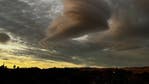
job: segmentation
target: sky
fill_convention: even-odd
[[[38,67],[42,68],[55,67],[121,67],[144,66],[148,66],[149,54],[149,38],[148,40],[149,32],[148,28],[149,26],[149,6],[148,8],[149,0],[37,0],[17,0],[13,1],[7,0],[0,0],[0,19],[0,33],[4,33],[10,36],[10,40],[5,43],[0,42],[0,64],[4,63],[10,67],[11,67],[15,64],[21,67]]]

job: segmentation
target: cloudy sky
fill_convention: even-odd
[[[140,66],[148,66],[149,54],[148,49],[149,51],[149,28],[149,6],[148,8],[149,0],[62,0],[13,0],[0,0],[0,33],[4,33],[10,37],[10,40],[7,42],[2,42],[2,36],[0,36],[1,43],[0,44],[0,64],[4,63],[8,66],[11,67],[15,64],[21,67],[38,67],[42,68],[53,67],[94,67],[117,67]]]

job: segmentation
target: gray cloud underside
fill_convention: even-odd
[[[149,31],[148,29],[149,25],[149,6],[148,8],[149,0],[77,0],[65,0],[64,4],[64,8],[63,15],[58,17],[51,22],[51,17],[43,17],[44,15],[48,15],[48,13],[44,11],[50,10],[50,5],[46,5],[46,8],[39,7],[42,11],[34,13],[33,10],[34,9],[27,4],[23,2],[18,1],[14,2],[7,0],[1,0],[0,7],[1,12],[0,15],[1,20],[0,21],[0,27],[4,28],[8,31],[16,35],[21,37],[29,44],[37,44],[34,46],[39,46],[37,43],[44,37],[44,31],[48,30],[46,35],[49,40],[48,42],[49,50],[57,50],[59,54],[53,54],[46,52],[35,50],[30,51],[30,50],[23,52],[27,54],[34,54],[38,58],[47,59],[51,59],[61,61],[67,61],[80,64],[85,64],[88,66],[93,65],[108,66],[143,66],[148,65],[149,55],[148,51],[149,47],[148,41]],[[84,41],[78,41],[70,40],[70,38],[78,37],[85,34],[89,34],[88,38]],[[21,4],[20,7],[14,6],[14,4]],[[3,4],[8,4],[8,1],[11,8]],[[53,43],[52,40],[60,40]],[[26,12],[22,12],[23,7]],[[42,17],[38,18],[36,17],[37,15]],[[50,21],[49,29],[47,27]],[[12,12],[16,10],[18,12]]]

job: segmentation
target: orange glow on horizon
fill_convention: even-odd
[[[67,62],[57,61],[52,60],[40,59],[34,58],[33,56],[29,55],[22,55],[20,56],[13,53],[14,52],[18,52],[16,51],[28,49],[28,47],[27,46],[16,43],[11,43],[7,44],[0,44],[0,65],[6,64],[4,65],[7,66],[9,68],[13,68],[14,65],[19,66],[21,68],[28,68],[32,67],[45,68],[50,68],[55,67],[59,68],[70,67],[81,67],[84,65],[79,65]]]

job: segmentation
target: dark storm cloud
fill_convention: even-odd
[[[149,64],[148,60],[149,60],[148,54],[149,46],[148,42],[149,28],[149,1],[147,0],[64,0],[64,9],[63,14],[55,19],[51,23],[49,18],[42,16],[48,15],[47,11],[53,12],[50,8],[53,2],[49,3],[51,5],[40,4],[42,5],[36,5],[38,3],[33,2],[36,6],[40,10],[36,11],[27,3],[21,2],[18,0],[13,1],[9,0],[1,0],[0,7],[0,27],[4,28],[8,31],[17,35],[24,39],[27,39],[27,43],[34,44],[37,46],[34,42],[40,41],[38,40],[44,37],[44,40],[48,40],[49,46],[50,47],[47,51],[34,48],[26,50],[16,54],[34,55],[33,59],[34,58],[44,59],[48,60],[48,59],[60,61],[66,61],[79,64],[84,64],[87,66],[93,65],[102,66],[143,66]],[[78,41],[71,40],[67,41],[66,39],[70,39],[76,37],[83,36],[82,35],[87,34],[90,36],[86,39],[88,40]],[[42,34],[46,31],[46,37]],[[46,28],[49,23],[50,23],[48,30]],[[52,40],[60,40],[58,41],[54,41],[52,44]],[[57,51],[53,55],[53,50]],[[31,2],[32,0],[27,0]]]
[[[94,41],[94,43],[96,43],[100,41],[107,42],[113,40],[126,40],[131,41],[132,38],[141,38],[148,37],[149,33],[149,28],[148,30],[149,24],[149,15],[148,13],[149,7],[146,5],[149,4],[149,1],[145,0],[97,0],[64,0],[64,8],[63,15],[58,17],[52,22],[47,31],[47,34],[43,41],[50,40],[61,40],[68,39],[81,36],[81,35],[88,34],[90,34],[91,36],[92,39],[89,38],[89,41]],[[101,32],[98,34],[96,34],[94,32]],[[91,35],[90,33],[93,33],[95,35]],[[115,41],[112,42],[115,43]]]
[[[72,38],[80,36],[91,32],[95,32],[96,30],[100,30],[99,31],[108,29],[108,26],[107,21],[110,15],[110,11],[108,6],[107,3],[106,4],[104,0],[64,0],[64,9],[63,14],[64,15],[60,16],[52,22],[47,31],[47,37],[43,40],[59,40]]]
[[[91,34],[89,35],[88,42],[94,43],[101,46],[110,47],[114,47],[114,46],[118,47],[118,46],[123,48],[126,49],[133,48],[137,48],[141,46],[142,47],[146,46],[141,44],[143,44],[147,41],[144,40],[148,40],[149,32],[149,11],[149,7],[147,6],[149,3],[149,1],[145,0],[110,0],[106,0],[110,3],[109,5],[111,9],[112,12],[110,17],[108,21],[109,27],[109,29],[105,31]]]
[[[47,37],[43,40],[48,40],[49,38],[49,43],[53,40],[63,40],[65,39],[77,37],[82,35],[87,34],[89,35],[88,39],[84,41],[76,42],[77,41],[71,43],[70,41],[58,41],[59,44],[64,46],[60,49],[56,49],[60,47],[59,45],[55,47],[55,49],[61,51],[61,53],[75,56],[79,59],[84,61],[85,64],[90,65],[95,65],[116,66],[139,66],[148,65],[148,61],[147,60],[149,59],[148,54],[149,54],[147,51],[149,46],[148,42],[149,30],[149,9],[148,4],[149,6],[149,1],[147,0],[64,0],[64,8],[63,15],[54,20],[49,27],[47,31]]]
[[[141,37],[148,36],[149,32],[149,28],[148,30],[149,24],[148,26],[149,20],[148,21],[149,17],[147,9],[148,11],[149,9],[149,7],[146,5],[149,4],[149,2],[146,0],[131,0],[131,3],[129,0],[129,4],[127,0],[124,3],[124,0],[123,1],[123,3],[119,3],[119,5],[113,10],[113,14],[111,16],[110,20],[111,22],[109,28],[110,26],[110,33],[112,33],[112,35],[119,36],[119,37],[123,36],[130,37],[128,36]]]

